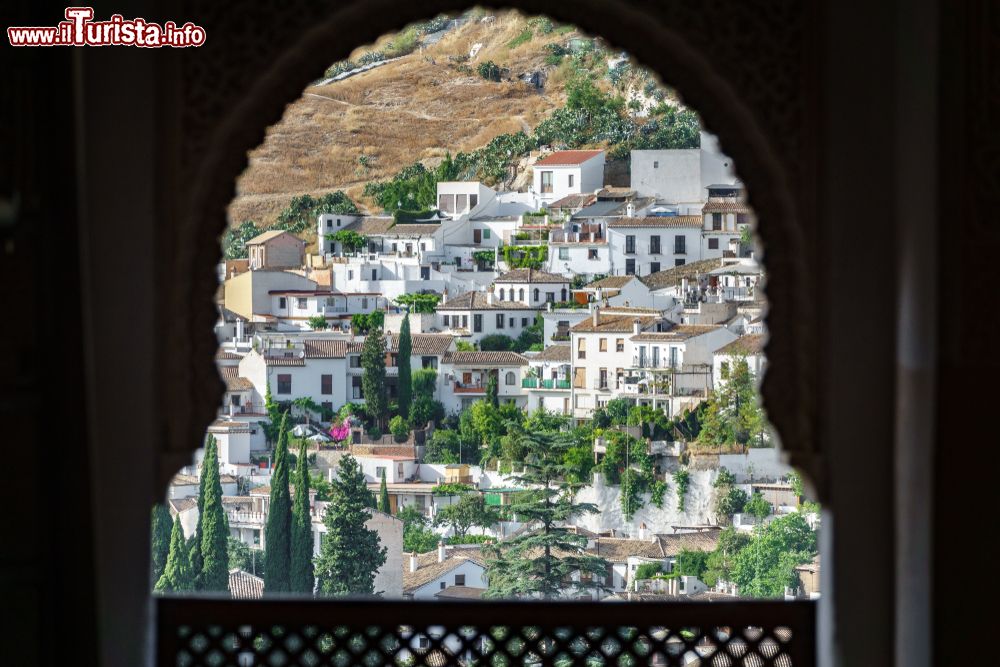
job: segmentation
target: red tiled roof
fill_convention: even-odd
[[[534,166],[573,166],[581,164],[603,153],[603,150],[565,150],[561,151],[557,151],[537,161]]]

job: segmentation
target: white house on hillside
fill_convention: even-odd
[[[612,273],[616,275],[646,275],[701,259],[701,233],[704,220],[699,216],[651,216],[647,217],[625,217],[608,223],[608,240],[611,251]]]
[[[566,197],[567,195],[594,192],[603,186],[605,155],[603,150],[564,150],[555,152],[537,161],[533,167],[533,191],[544,205]]]

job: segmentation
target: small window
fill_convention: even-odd
[[[362,310],[367,310],[368,308],[368,298],[366,297],[362,297],[361,304]]]
[[[445,327],[449,327],[449,315],[443,315],[443,326]]]
[[[328,228],[332,228],[333,224],[332,220],[328,219],[326,221],[326,227]]]
[[[708,239],[708,248],[711,249],[718,249],[719,247],[719,239],[717,238],[712,238]]]
[[[544,194],[553,192],[553,171],[541,171],[541,192]]]
[[[712,230],[717,231],[722,230],[723,220],[723,213],[712,213]]]
[[[655,235],[650,237],[650,254],[659,254],[661,251],[660,236]]]
[[[505,384],[508,386],[512,386],[516,384],[516,375],[514,372],[510,371],[505,374]],[[458,585],[460,584],[455,584]]]
[[[655,273],[660,271],[661,266],[659,262],[651,262],[650,265],[650,273]]]
[[[540,290],[536,287],[533,292],[533,301],[536,302],[540,299]]]
[[[337,226],[340,227],[341,225],[341,220],[339,217],[337,220]]]
[[[617,338],[616,341],[616,352],[624,352],[624,339],[622,338]]]
[[[478,204],[478,194],[470,194],[469,197],[469,205],[470,209],[475,208]]]
[[[300,309],[306,309],[307,307],[307,299],[305,298],[297,298],[297,308]]]
[[[631,254],[635,253],[635,235],[626,235],[625,253]]]
[[[347,274],[348,280],[353,280],[353,270],[348,270]]]
[[[351,355],[349,358],[349,364],[350,368],[361,368],[360,359],[360,355]]]
[[[504,329],[505,319],[504,314],[500,313],[496,315],[496,329]]]
[[[491,239],[491,230],[489,229],[484,229],[483,232],[483,239]]]
[[[277,394],[291,394],[292,389],[291,388],[292,385],[291,374],[279,374],[277,377]]]
[[[477,333],[482,332],[483,324],[483,316],[480,314],[473,314],[473,331]]]
[[[626,275],[635,275],[635,259],[627,259],[626,264],[625,271]]]
[[[608,349],[607,338],[601,337],[599,340],[599,352],[607,352]]]
[[[505,299],[505,290],[506,289],[502,288],[499,291],[499,300],[502,301]]]
[[[653,164],[653,168],[656,169],[659,167],[659,163],[658,161],[654,161]]]
[[[522,302],[524,302],[525,296],[525,292],[523,288],[520,288],[518,294],[518,300]]]
[[[586,359],[586,348],[587,346],[585,338],[582,337],[578,339],[578,359]]]
[[[588,249],[588,259],[591,260],[597,260],[598,258],[598,250],[595,248],[592,248]]]
[[[331,395],[332,393],[333,376],[330,374],[322,374],[321,377],[321,394],[326,395]]]
[[[508,325],[511,329],[515,327],[515,318],[511,317],[508,321]]]
[[[559,247],[558,258],[561,260],[569,260],[569,248],[565,247]]]
[[[279,309],[286,309],[287,307],[287,298],[285,297],[279,297]]]
[[[549,303],[555,303],[555,293],[553,292],[547,292],[546,295],[546,302]]]
[[[675,259],[675,267],[677,266],[681,266],[685,264],[686,260],[682,258],[677,258],[679,259]]]
[[[674,254],[686,254],[686,237],[682,235],[676,235],[674,238]]]
[[[443,590],[446,588],[446,582],[444,581],[442,581],[438,584],[440,585],[440,589]]]
[[[574,185],[574,175],[569,173],[568,178],[568,187],[572,188]]]
[[[455,577],[455,585],[458,586],[464,586],[465,584],[465,575],[463,574],[456,574]]]

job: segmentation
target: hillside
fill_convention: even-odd
[[[376,44],[356,50],[349,60],[364,63],[374,50],[391,54],[392,45],[408,40],[415,50],[375,68],[335,82],[319,81],[305,90],[302,97],[288,106],[282,120],[268,130],[264,143],[250,153],[249,167],[237,181],[237,195],[228,210],[231,226],[253,219],[260,227],[270,226],[294,195],[317,195],[343,189],[362,209],[374,211],[381,207],[362,194],[366,183],[390,178],[417,160],[432,167],[446,155],[483,148],[495,136],[523,131],[530,135],[539,124],[567,103],[567,82],[582,69],[594,73],[595,84],[621,98],[619,108],[640,116],[656,101],[677,104],[646,73],[580,35],[572,26],[557,26],[545,19],[530,19],[510,10],[487,17],[482,13],[465,15],[461,26],[452,21],[447,30],[418,37],[415,29],[381,38]],[[479,65],[492,62],[502,68],[499,83],[479,75]],[[545,82],[541,88],[520,80],[521,76],[541,73]],[[582,43],[585,54],[574,51]]]

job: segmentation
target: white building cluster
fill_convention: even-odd
[[[234,498],[230,525],[235,535],[258,547],[267,503],[258,491],[270,481],[263,427],[265,395],[278,402],[313,401],[303,433],[321,440],[332,416],[348,403],[363,404],[361,354],[364,338],[356,329],[357,320],[381,311],[385,320],[388,400],[397,397],[399,330],[406,309],[398,300],[405,295],[437,295],[433,312],[411,312],[411,368],[436,370],[433,395],[448,414],[458,414],[485,397],[490,378],[496,378],[499,400],[529,411],[543,409],[585,421],[614,398],[663,410],[669,418],[696,407],[722,381],[735,355],[747,358],[757,378],[764,369],[763,273],[751,235],[755,219],[729,161],[709,135],[703,135],[701,149],[633,151],[629,186],[605,185],[603,150],[556,151],[535,161],[532,185],[527,192],[501,192],[478,182],[438,182],[436,213],[409,223],[385,216],[322,214],[317,218],[315,253],[306,254],[306,244],[288,232],[266,232],[247,243],[249,259],[226,262],[217,334],[221,346],[217,359],[226,392],[211,433],[218,439],[222,472],[249,481],[244,502]],[[478,469],[448,470],[422,462],[422,431],[404,443],[368,442],[359,430],[350,451],[359,459],[373,489],[386,473],[394,510],[412,504],[431,517],[442,501],[431,492],[437,482],[466,480],[502,504],[511,484],[500,475]],[[400,530],[390,521],[374,515],[372,521],[393,545],[398,575],[379,574],[389,596],[439,597],[454,586],[453,597],[473,597],[483,588],[482,561],[476,550],[461,549],[417,557],[402,554]],[[591,548],[614,547],[614,590],[625,591],[635,564],[652,558],[669,567],[668,537],[649,533],[630,556],[624,544],[593,536]],[[540,327],[542,348],[520,352],[478,350],[485,338],[531,336]],[[319,451],[316,464],[333,474],[337,458]],[[350,231],[363,238],[361,248],[345,247]],[[322,522],[314,523],[318,548]]]

